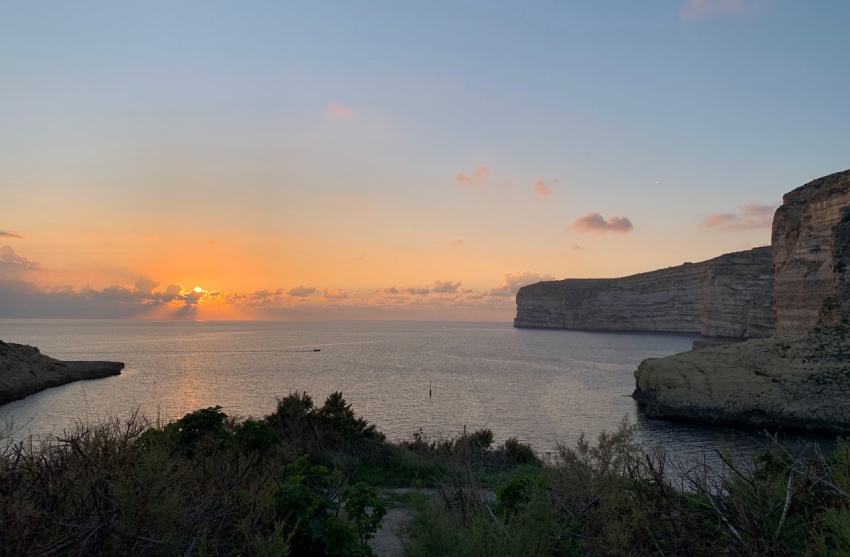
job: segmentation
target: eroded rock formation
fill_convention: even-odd
[[[774,303],[777,336],[807,333],[822,319],[825,323],[835,323],[847,314],[848,297],[846,292],[850,245],[847,238],[850,226],[850,171],[830,175],[811,182],[786,194],[774,217],[772,235],[773,259],[775,270]]]
[[[692,263],[617,279],[572,279],[542,282],[521,288],[517,295],[517,316],[514,323],[516,327],[596,330],[645,331],[696,333],[714,337],[756,338],[769,336],[774,325],[770,302],[773,285],[773,271],[770,246],[724,255],[704,262]]]
[[[16,400],[45,389],[83,379],[91,379],[119,374],[125,364],[118,362],[94,361],[61,361],[44,355],[35,347],[0,341],[0,404]]]
[[[777,426],[845,432],[850,431],[850,262],[850,170],[816,180],[787,194],[774,219],[772,248],[776,275],[775,284],[776,337],[711,348],[642,362],[635,374],[637,387],[635,397],[648,416],[764,426]]]
[[[841,432],[850,431],[850,339],[845,328],[827,327],[806,335],[758,339],[643,361],[635,373],[637,387],[636,398],[644,411],[649,417],[680,419],[769,427],[780,427]]]

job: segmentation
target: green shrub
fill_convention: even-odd
[[[508,460],[514,464],[538,464],[541,463],[530,446],[530,445],[519,442],[517,438],[511,437],[505,441],[504,447]]]
[[[215,446],[222,446],[229,437],[225,424],[228,416],[221,411],[221,405],[198,410],[188,414],[167,427],[167,429],[172,430],[176,433],[177,448],[184,454],[191,456],[199,442],[205,439]]]
[[[513,478],[508,484],[501,487],[496,490],[496,507],[499,514],[506,517],[516,513],[524,509],[529,502],[537,495],[546,492],[548,488],[548,484],[545,479],[538,475],[527,474]]]
[[[328,459],[335,452],[340,451],[359,454],[385,448],[385,437],[374,425],[356,416],[350,404],[347,404],[340,392],[331,393],[321,408],[316,408],[310,395],[296,392],[278,400],[276,412],[266,417],[266,422],[280,433],[281,437],[296,448],[297,452],[308,452],[317,457]]]
[[[246,420],[234,426],[234,440],[238,449],[246,453],[255,453],[260,455],[264,455],[280,442],[280,438],[276,431],[264,421]]]
[[[275,516],[286,524],[291,533],[288,542],[294,555],[309,557],[335,557],[366,556],[374,554],[365,542],[374,535],[386,510],[377,498],[376,492],[361,483],[348,490],[342,500],[351,511],[350,521],[339,516],[339,478],[335,478],[326,467],[311,465],[307,457],[303,457],[285,468],[284,474],[285,480],[280,483],[274,498]]]

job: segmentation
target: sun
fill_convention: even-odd
[[[205,290],[198,286],[197,286],[192,290],[196,293],[201,293],[205,292]]]

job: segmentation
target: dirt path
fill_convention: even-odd
[[[369,545],[377,557],[405,557],[403,540],[405,524],[412,519],[412,509],[397,502],[400,497],[414,492],[433,498],[437,493],[436,489],[395,488],[397,489],[379,489],[379,495],[386,500],[392,501],[388,506],[388,511],[383,520],[380,528],[373,539],[369,541]],[[495,493],[490,490],[483,490],[477,493],[486,500],[495,502]]]
[[[383,520],[381,527],[369,544],[376,556],[381,557],[405,557],[402,539],[404,525],[412,518],[412,510],[397,502],[398,498],[413,492],[421,493],[431,497],[437,492],[432,489],[394,488],[396,489],[379,489],[379,495],[386,500],[390,501],[388,511]]]
[[[412,518],[410,509],[399,507],[389,509],[383,520],[381,528],[377,531],[375,537],[369,541],[369,545],[377,557],[404,557],[404,549],[399,534],[404,524]]]

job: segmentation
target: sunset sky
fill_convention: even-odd
[[[0,2],[0,317],[84,317],[229,319],[513,319],[517,287],[543,279],[624,276],[769,244],[771,218],[784,193],[815,178],[850,167],[850,1],[745,0],[354,2],[203,2]]]

